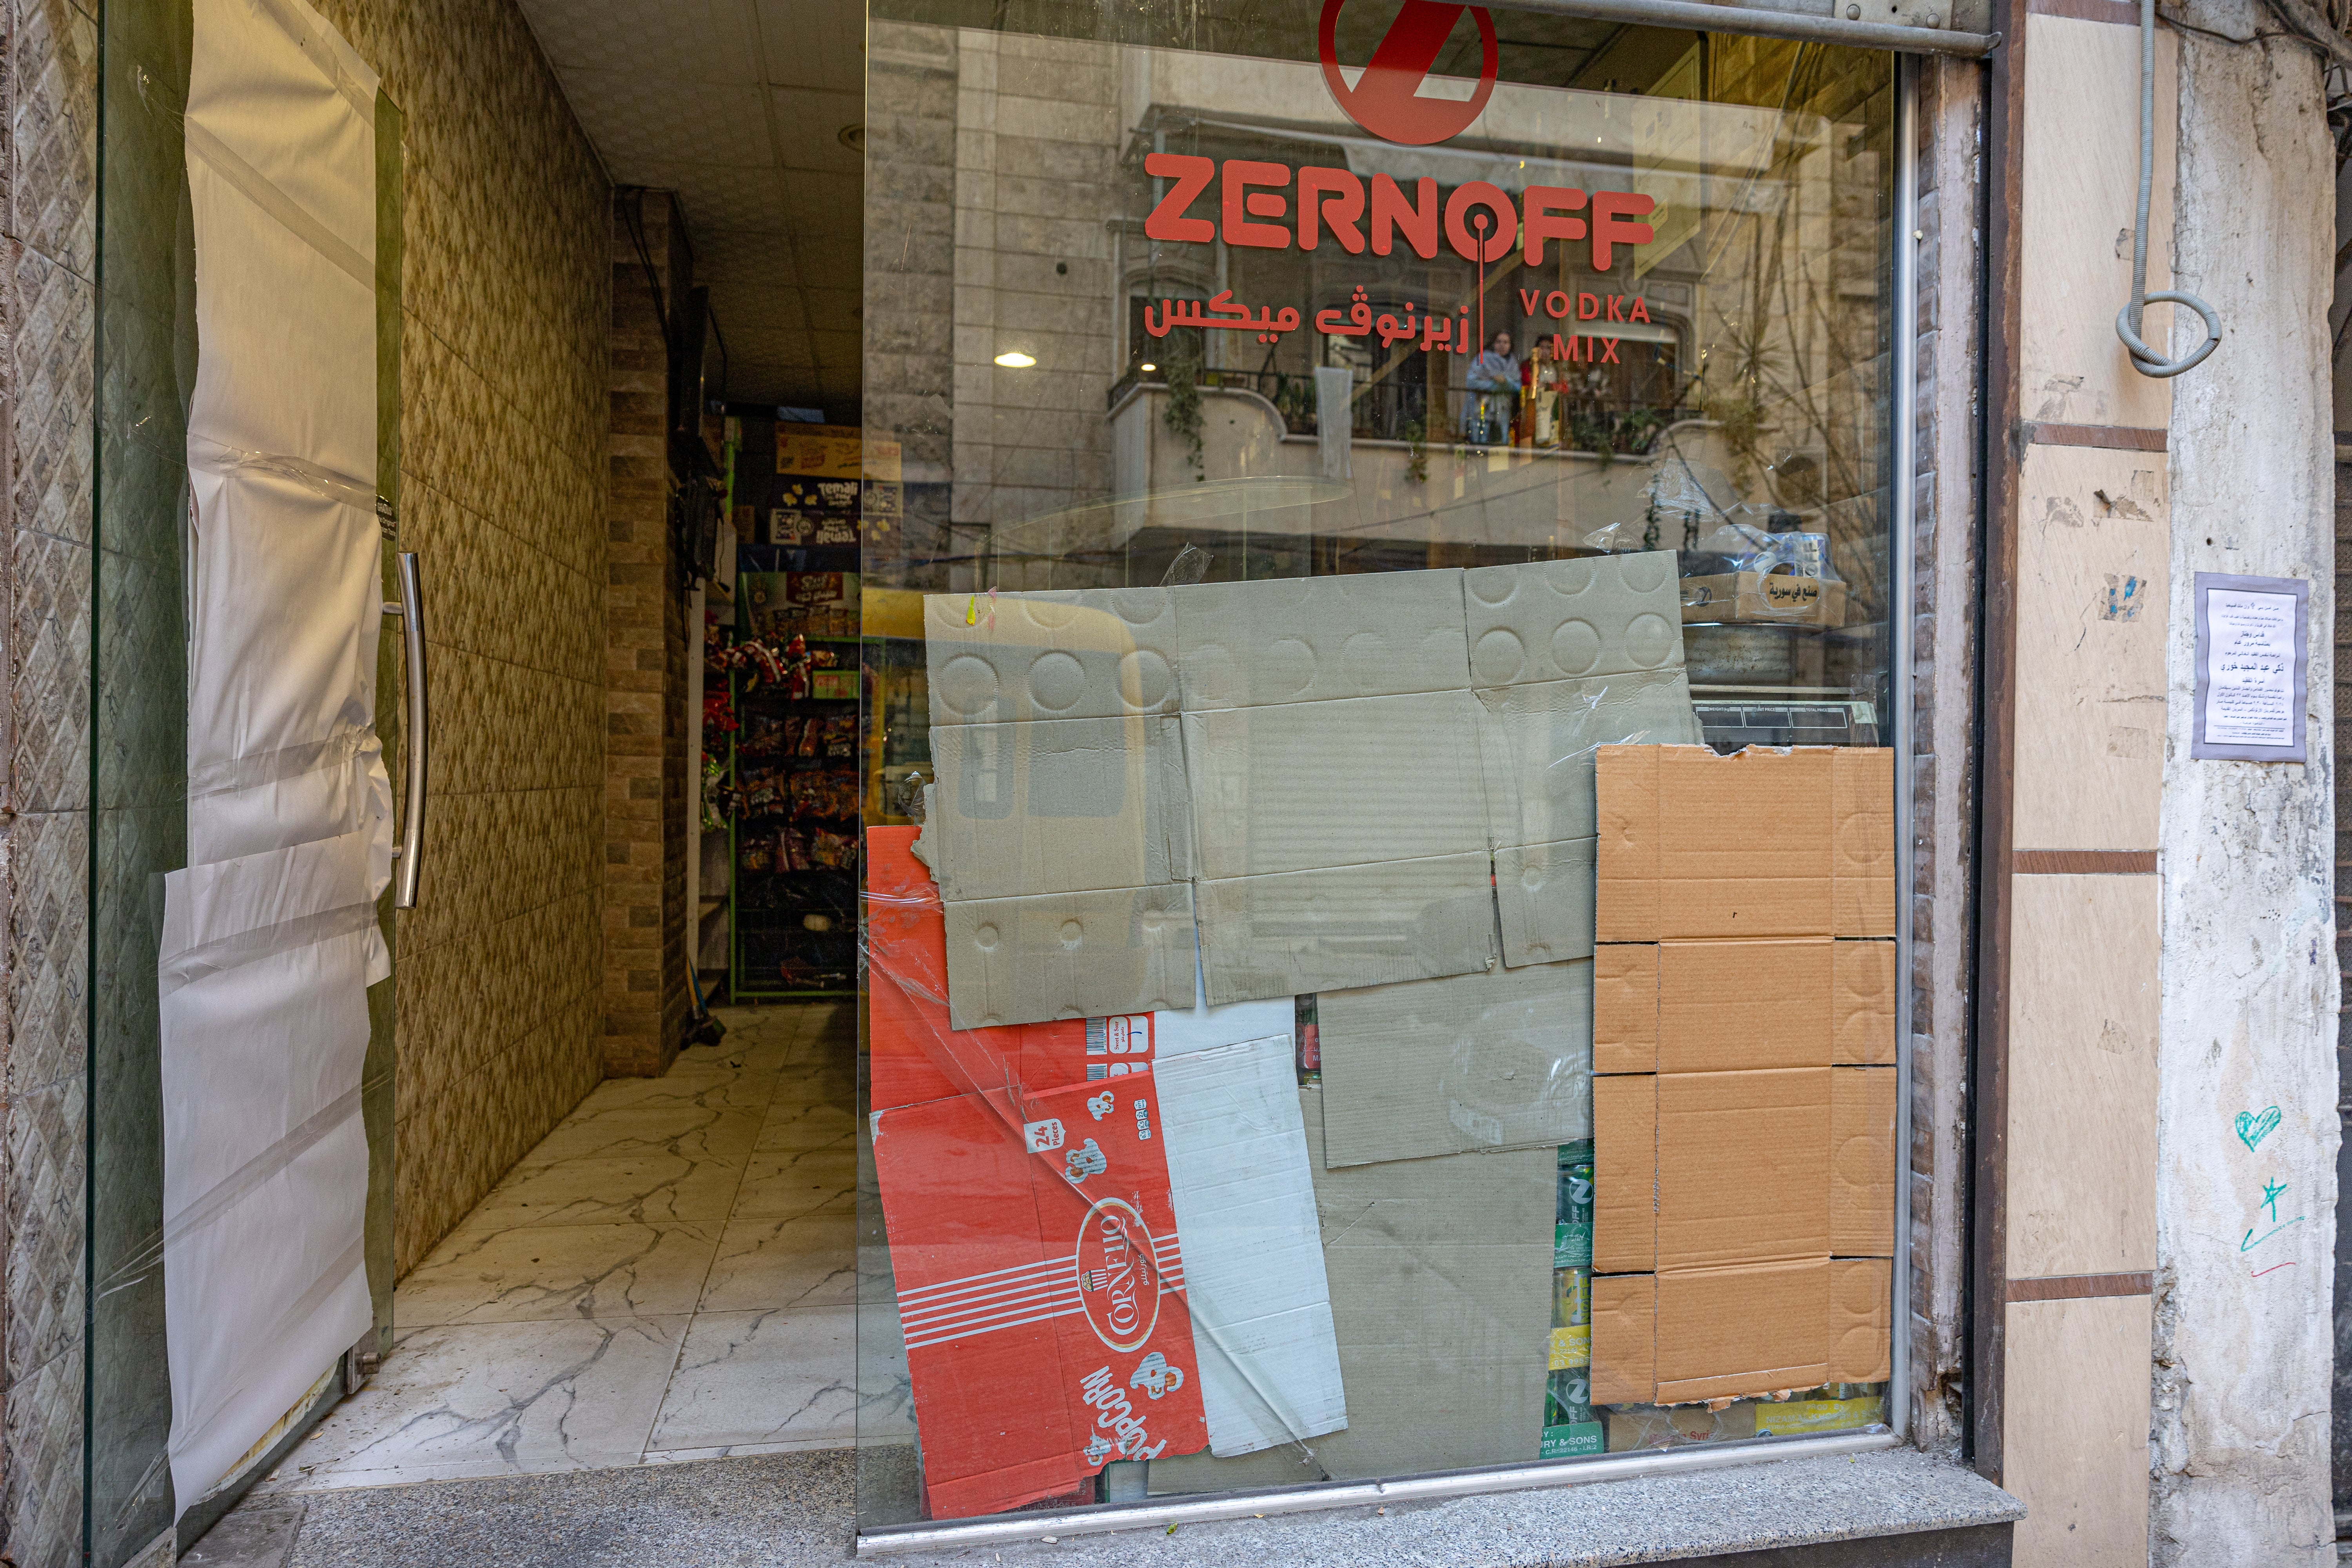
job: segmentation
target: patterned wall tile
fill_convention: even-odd
[[[83,1358],[78,1347],[29,1370],[8,1387],[5,1395],[5,1436],[7,1464],[0,1475],[0,1504],[4,1502],[8,1559],[21,1568],[74,1568],[81,1563]]]
[[[13,417],[15,473],[11,476],[14,525],[86,543],[90,539],[92,367],[95,295],[87,276],[71,271],[39,250],[11,237],[5,253],[14,306],[9,350],[16,395]]]
[[[20,813],[83,809],[89,805],[91,553],[87,545],[28,529],[18,530],[13,542],[10,718],[14,743],[8,762],[8,801]]]
[[[78,1352],[81,1339],[84,1230],[82,1223],[86,1150],[86,1079],[79,1076],[10,1097],[7,1109],[5,1160],[6,1267],[12,1289],[6,1324],[5,1363],[11,1386],[60,1355]]]
[[[5,1093],[10,1099],[75,1078],[86,1071],[87,946],[86,931],[89,816],[83,812],[22,814],[6,828],[7,887],[7,995],[9,1035],[5,1068]]]
[[[98,28],[91,14],[64,0],[16,0],[7,59],[14,97],[10,120],[8,228],[13,237],[87,279],[95,276]]]

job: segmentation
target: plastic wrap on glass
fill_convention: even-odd
[[[1710,756],[1759,700],[1843,716],[1837,755],[1862,754],[1881,697],[1885,225],[1822,253],[1832,214],[1878,212],[1892,72],[1878,58],[1838,56],[1834,73],[1775,45],[1738,70],[1680,47],[1664,78],[1626,91],[1498,85],[1475,152],[1410,147],[1349,130],[1329,88],[1251,19],[1213,43],[1269,75],[1228,82],[1234,61],[1134,16],[1086,38],[946,27],[877,12],[869,58],[873,89],[927,94],[952,76],[957,121],[1007,159],[1008,83],[1056,82],[1054,155],[1118,219],[1084,247],[997,215],[986,244],[935,245],[916,212],[889,196],[869,205],[868,317],[885,337],[933,309],[945,374],[869,339],[867,405],[902,460],[903,505],[868,531],[858,580],[871,687],[861,931],[866,1058],[860,1183],[860,1528],[1849,1429],[1882,1419],[1890,1247],[1865,1233],[1880,1140],[1885,929],[1614,934],[1602,923],[1631,834],[1656,850],[1661,814],[1705,831],[1619,893],[1712,880],[1740,888],[1810,876],[1818,848],[1824,899],[1839,882],[1842,824],[1867,836],[1893,786],[1878,764],[1801,758],[1801,777],[1748,751],[1729,797],[1669,811],[1655,768],[1651,829],[1612,814],[1601,787],[1617,752]],[[1799,1073],[1786,1103],[1701,1111],[1698,1163],[1756,1163],[1752,1213],[1704,1215],[1765,1254],[1661,1263],[1662,1129],[1680,1137],[1685,1079]],[[1820,1065],[1667,1067],[1659,1041],[1697,1031],[1730,1050],[1786,1005]],[[1662,1367],[1657,1346],[1706,1323],[1770,1326],[1819,1360],[1772,1363],[1756,1336]],[[1272,104],[1353,138],[1346,168],[1253,127]],[[1732,575],[1768,601],[1752,620],[1694,613],[1692,579]],[[895,172],[938,156],[910,122],[868,128]],[[1715,648],[1704,684],[1695,638],[1725,630],[1780,636],[1783,652]],[[1816,1173],[1820,1256],[1782,1177]],[[1629,1067],[1628,1013],[1646,1005],[1650,1059]],[[1566,234],[1572,194],[1615,216]],[[941,170],[976,217],[993,198]],[[1834,1192],[1830,1173],[1850,1159],[1860,1173]]]

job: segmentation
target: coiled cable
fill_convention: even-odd
[[[2216,311],[2200,298],[2183,291],[2165,290],[2150,294],[2146,289],[2147,258],[2153,170],[2155,17],[2154,0],[2141,0],[2139,126],[2139,174],[2136,221],[2133,232],[2133,289],[2131,301],[2118,312],[2116,330],[2129,353],[2134,369],[2145,376],[2160,379],[2175,376],[2199,364],[2219,346],[2222,330]],[[2142,341],[2144,307],[2157,302],[2170,302],[2194,309],[2203,319],[2207,336],[2198,348],[2178,361],[2169,359]]]

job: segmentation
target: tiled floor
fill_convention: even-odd
[[[848,1007],[799,1006],[722,1011],[730,1031],[719,1047],[688,1049],[663,1079],[607,1080],[562,1122],[397,1289],[395,1348],[369,1386],[341,1405],[256,1490],[280,1492],[594,1468],[847,1445],[856,1439],[854,1019]]]

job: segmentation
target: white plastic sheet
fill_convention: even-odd
[[[205,1496],[373,1322],[362,1256],[368,1158],[359,1096],[369,1031],[365,989],[391,973],[373,902],[390,879],[391,793],[373,721],[381,595],[376,516],[375,76],[302,0],[196,0],[185,144],[194,232],[199,364],[188,423],[191,489],[188,868],[167,876],[159,990],[163,1098],[166,1333],[174,1411],[169,1452],[179,1510]]]

